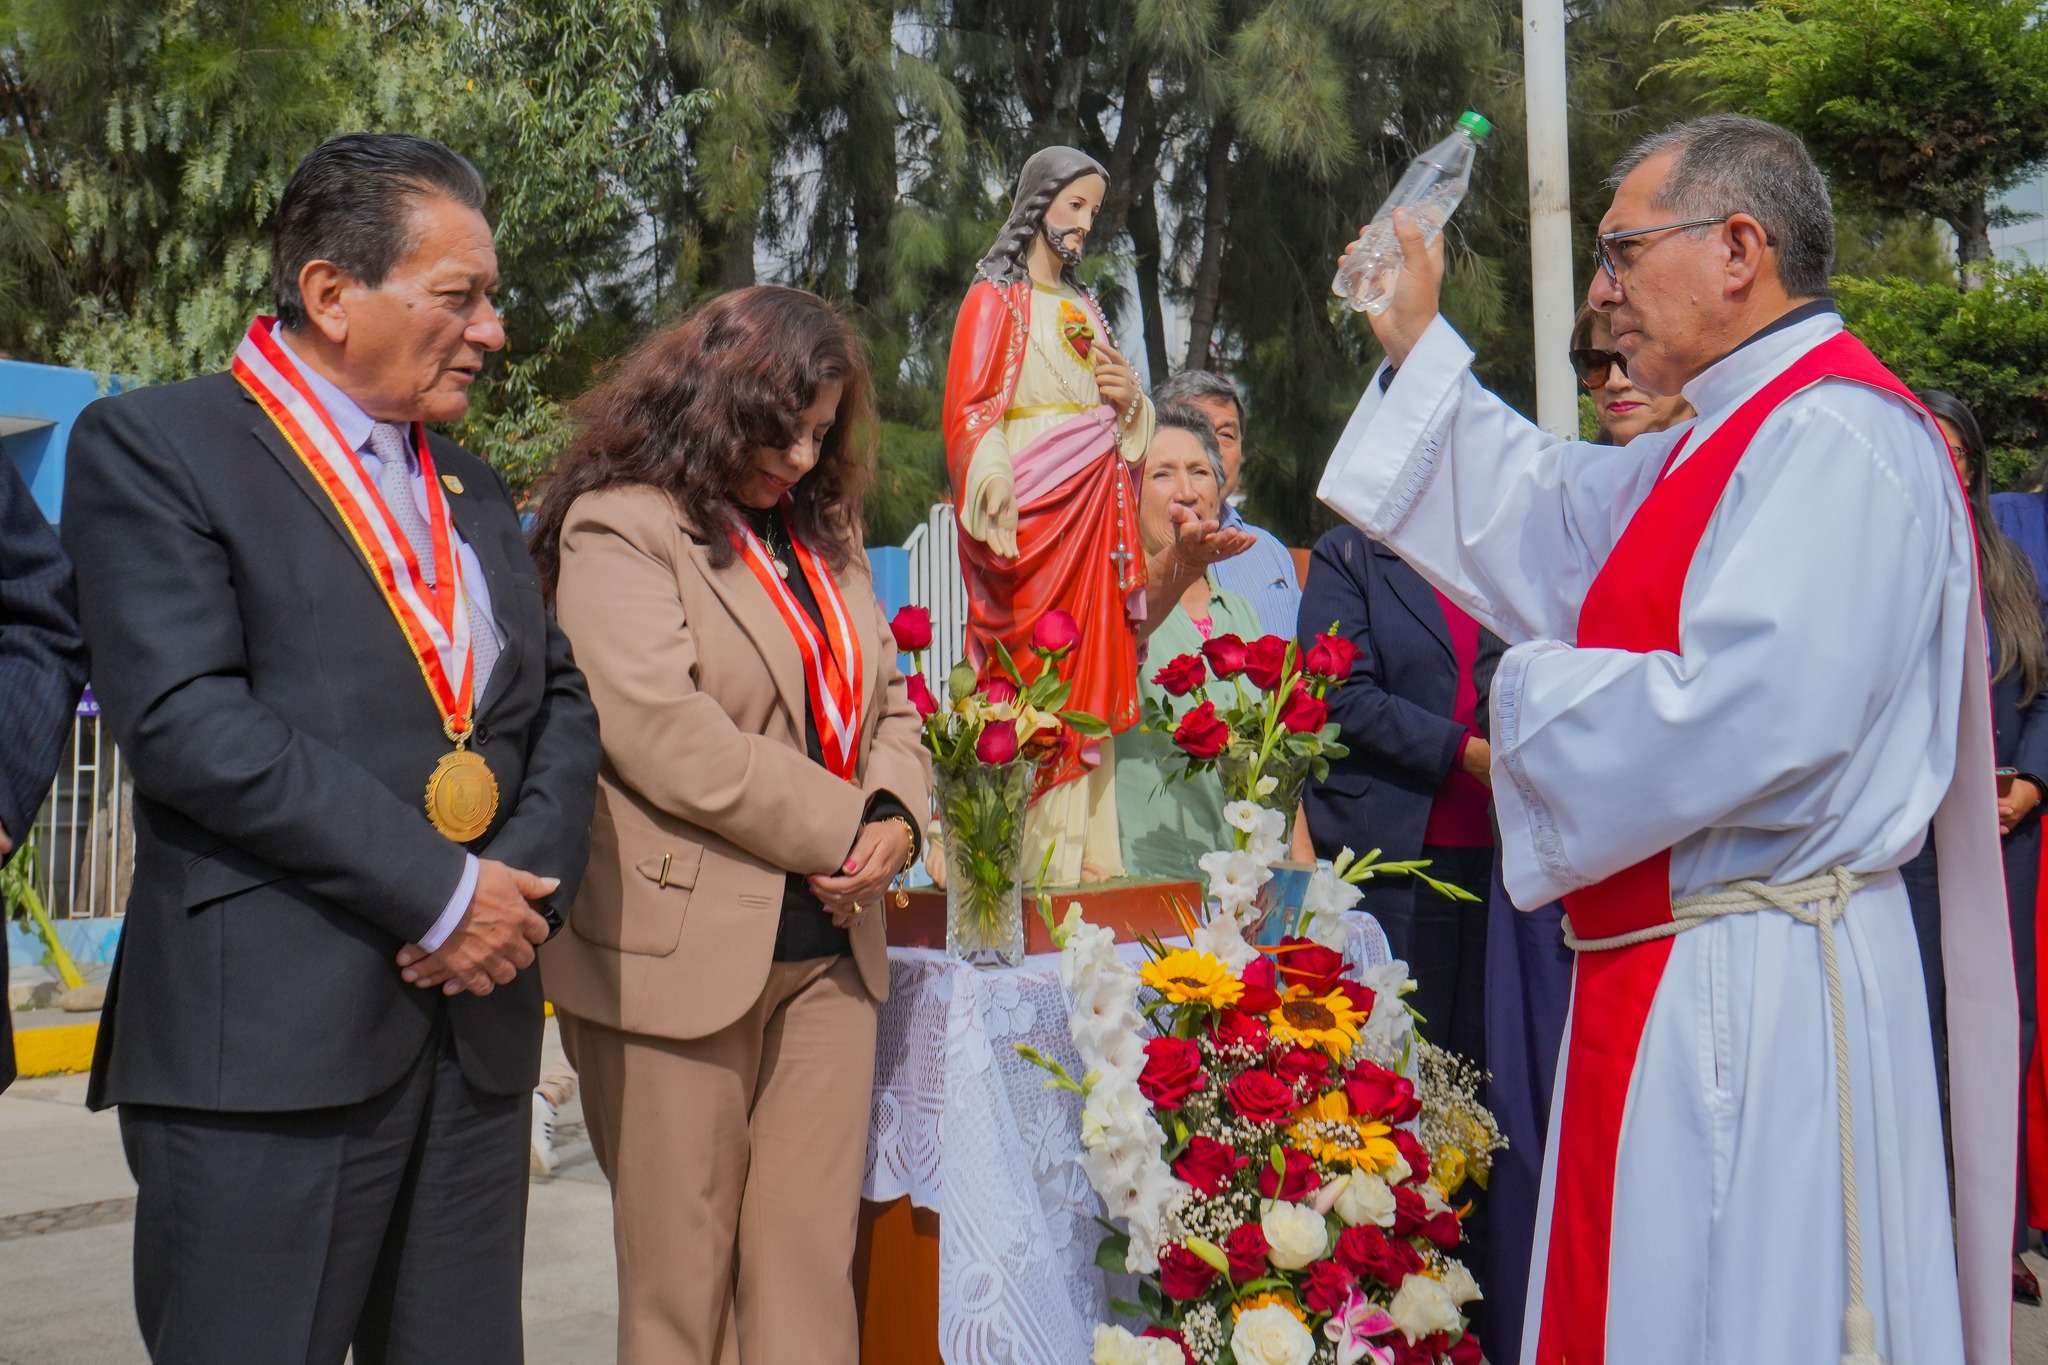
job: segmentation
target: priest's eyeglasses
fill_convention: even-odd
[[[1615,244],[1652,234],[1726,223],[1734,215],[1723,215],[1600,234],[1596,239],[1598,262],[1611,281],[1618,284],[1618,272],[1632,263],[1627,260],[1618,260],[1614,248]]]

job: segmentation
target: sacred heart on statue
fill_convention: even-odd
[[[1095,335],[1087,315],[1070,301],[1062,300],[1060,306],[1060,331],[1067,344],[1084,363],[1088,362]]]

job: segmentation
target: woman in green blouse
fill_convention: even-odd
[[[1119,737],[1115,761],[1118,815],[1124,866],[1132,877],[1196,879],[1196,861],[1203,853],[1231,846],[1231,832],[1223,817],[1224,793],[1213,771],[1184,782],[1179,777],[1170,735],[1134,729]],[[1139,526],[1148,559],[1174,544],[1173,508],[1184,508],[1204,520],[1215,520],[1220,510],[1224,466],[1214,432],[1204,415],[1189,406],[1170,404],[1158,408],[1155,431],[1146,454],[1140,486]],[[1217,587],[1213,569],[1188,588],[1169,617],[1150,635],[1140,667],[1141,696],[1158,701],[1165,695],[1150,677],[1170,659],[1199,650],[1206,640],[1232,634],[1251,641],[1262,633],[1257,613],[1246,599]],[[1220,707],[1235,703],[1233,684],[1211,680],[1202,691]]]

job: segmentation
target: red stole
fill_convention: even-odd
[[[1607,1358],[1608,1287],[1616,1165],[1629,1085],[1650,1011],[1673,944],[1669,938],[1615,950],[1580,954],[1576,963],[1537,1353],[1538,1365],[1601,1365]],[[1628,523],[1589,589],[1578,622],[1577,645],[1639,652],[1681,652],[1680,608],[1687,575],[1717,506],[1757,430],[1781,403],[1817,382],[1832,378],[1861,382],[1919,406],[1908,390],[1854,337],[1843,331],[1814,347],[1740,406],[1685,462],[1667,471]],[[1584,940],[1608,937],[1672,920],[1669,850],[1564,898],[1574,931]]]

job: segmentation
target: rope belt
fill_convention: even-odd
[[[1671,937],[1720,917],[1775,909],[1819,931],[1831,1013],[1848,1272],[1848,1304],[1842,1324],[1848,1350],[1842,1365],[1883,1365],[1877,1350],[1874,1318],[1865,1304],[1859,1211],[1857,1206],[1853,1138],[1853,1105],[1849,1086],[1847,1021],[1833,924],[1845,915],[1853,893],[1876,880],[1876,874],[1852,873],[1838,864],[1828,872],[1777,887],[1750,880],[1736,883],[1722,890],[1673,900],[1671,921],[1613,936],[1588,940],[1578,939],[1567,916],[1563,923],[1564,942],[1577,953],[1610,951]]]

